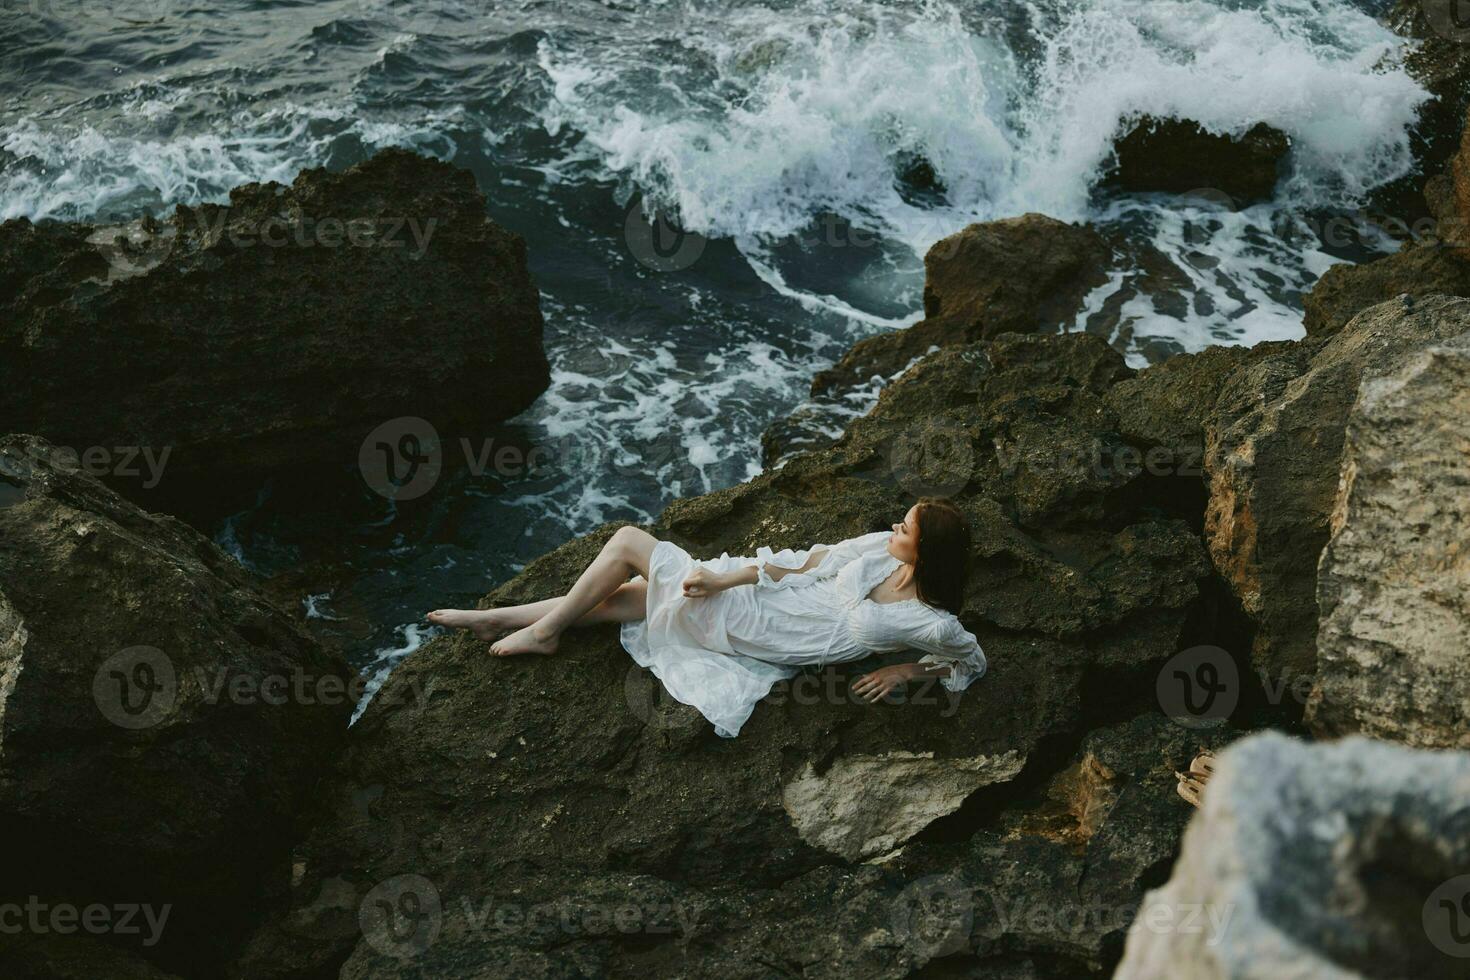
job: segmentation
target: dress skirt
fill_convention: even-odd
[[[733,571],[753,564],[756,559],[728,557],[698,561],[673,542],[659,541],[650,554],[646,619],[623,624],[620,635],[623,646],[637,663],[653,672],[674,699],[697,708],[713,725],[720,736],[735,737],[757,704],[778,681],[794,677],[799,671],[799,665],[775,663],[747,654],[760,652],[751,643],[763,635],[765,611],[755,588],[733,588],[704,598],[688,599],[682,595],[682,583],[698,566],[717,572]]]

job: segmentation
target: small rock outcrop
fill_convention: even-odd
[[[287,465],[353,466],[367,434],[398,417],[422,417],[446,435],[452,430],[489,425],[524,410],[549,384],[538,292],[528,272],[524,241],[487,219],[484,200],[469,172],[401,150],[389,150],[342,173],[306,170],[291,185],[253,184],[233,190],[228,205],[179,206],[169,218],[110,228],[13,220],[0,225],[0,431],[32,432],[59,446],[117,454],[144,448],[167,463],[132,475],[115,466],[107,471],[113,485],[155,510],[238,489],[239,482]]]
[[[853,347],[836,366],[818,374],[813,383],[813,393],[861,386],[876,377],[891,379],[935,347],[944,348],[996,337],[1005,332],[1043,332],[1072,323],[1088,291],[1104,282],[1112,254],[1109,244],[1094,229],[1032,213],[1019,217],[972,225],[932,246],[925,259],[924,319],[910,328],[866,339]]]
[[[340,658],[319,648],[289,616],[262,600],[241,568],[206,539],[172,518],[147,514],[69,464],[50,445],[31,436],[0,436],[0,833],[8,842],[0,902],[114,908],[119,902],[143,907],[162,920],[154,931],[135,907],[132,931],[112,930],[108,940],[188,977],[213,973],[261,909],[285,890],[291,854],[314,783],[337,754],[353,704],[355,676]],[[65,962],[79,944],[41,942],[29,931],[12,937],[17,954]]]
[[[1345,429],[1363,375],[1370,370],[1393,369],[1414,356],[1425,345],[1455,337],[1470,327],[1470,299],[1432,296],[1420,302],[1394,300],[1365,310],[1334,336],[1281,345],[1229,377],[1219,393],[1206,429],[1205,467],[1210,497],[1206,513],[1206,538],[1215,566],[1258,627],[1254,643],[1254,669],[1272,684],[1314,674],[1318,634],[1317,563],[1330,535],[1329,522],[1336,500]]]
[[[1116,167],[1107,180],[1121,189],[1141,192],[1154,191],[1181,193],[1204,189],[1218,190],[1241,204],[1272,197],[1280,164],[1290,149],[1290,140],[1284,133],[1261,122],[1238,136],[1208,131],[1192,120],[1144,118],[1115,143]]]
[[[1418,299],[1431,295],[1470,296],[1470,261],[1453,245],[1439,240],[1418,244],[1408,243],[1398,252],[1373,261],[1359,264],[1340,264],[1329,268],[1303,297],[1304,325],[1309,336],[1327,336],[1337,332],[1363,310],[1403,295]]]
[[[1470,835],[1467,831],[1467,801],[1470,797],[1470,754],[1417,751],[1360,738],[1313,746],[1271,732],[1243,739],[1219,756],[1219,770],[1206,788],[1201,809],[1184,834],[1182,851],[1167,884],[1147,895],[1130,930],[1117,980],[1273,980],[1279,978],[1459,977],[1470,949],[1465,897],[1470,894]]]
[[[1307,720],[1323,736],[1360,733],[1422,747],[1470,749],[1470,539],[1470,332],[1419,352],[1398,370],[1365,377],[1348,423],[1341,486],[1332,519],[1333,536],[1320,562],[1318,596],[1321,617],[1316,685],[1308,705]]]

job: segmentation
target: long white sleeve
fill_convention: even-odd
[[[940,680],[943,686],[953,692],[962,691],[984,674],[987,668],[987,661],[975,636],[964,628],[956,617],[944,616],[927,629],[910,638],[911,645],[928,653],[918,662],[950,666],[950,672]]]
[[[757,587],[764,589],[780,589],[808,586],[837,574],[844,566],[865,554],[885,547],[892,531],[882,531],[845,540],[834,546],[818,545],[806,550],[796,551],[787,549],[775,554],[768,546],[757,549]],[[804,572],[793,571],[804,567],[813,554],[825,552],[816,566]],[[778,581],[770,575],[769,568],[788,571]]]

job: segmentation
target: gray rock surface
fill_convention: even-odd
[[[1308,722],[1322,735],[1361,733],[1423,747],[1470,748],[1470,460],[1470,332],[1417,353],[1396,371],[1375,372],[1364,380],[1348,423],[1341,486],[1332,519],[1333,537],[1323,555],[1317,581],[1321,615],[1316,686],[1308,706]]]
[[[1470,948],[1470,919],[1465,902],[1470,890],[1470,754],[1416,751],[1356,737],[1316,746],[1270,732],[1241,740],[1220,756],[1220,769],[1205,789],[1203,806],[1185,831],[1182,851],[1167,884],[1147,894],[1130,929],[1116,980],[1251,980],[1463,977]]]

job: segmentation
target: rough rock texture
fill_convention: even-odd
[[[1285,345],[1232,375],[1219,393],[1207,431],[1205,461],[1210,498],[1206,515],[1206,537],[1215,566],[1258,626],[1253,652],[1256,671],[1274,683],[1315,672],[1318,619],[1316,592],[1316,565],[1329,536],[1329,519],[1335,505],[1344,429],[1366,369],[1391,369],[1413,357],[1424,345],[1453,337],[1470,328],[1470,300],[1433,295],[1419,303],[1392,301],[1365,310],[1333,337]]]
[[[651,969],[673,963],[692,973],[720,973],[762,947],[761,957],[727,975],[758,975],[773,963],[904,962],[904,945],[873,931],[892,916],[883,873],[855,868],[808,842],[788,811],[789,787],[891,753],[929,754],[947,810],[962,793],[945,781],[979,757],[1046,771],[1058,748],[1092,727],[1083,718],[1130,717],[1153,706],[1153,671],[1206,626],[1198,584],[1208,565],[1196,532],[1157,505],[1156,479],[1114,461],[1121,440],[1102,396],[1131,371],[1095,336],[1009,336],[930,356],[885,391],[877,407],[829,451],[802,454],[747,484],[672,504],[653,530],[701,556],[835,540],[889,524],[918,494],[946,493],[958,500],[976,527],[975,569],[962,619],[978,634],[992,664],[988,675],[958,698],[938,688],[915,689],[903,706],[863,706],[848,694],[848,683],[875,661],[805,675],[758,707],[738,739],[721,741],[692,709],[665,703],[656,680],[630,663],[611,628],[570,634],[557,657],[498,661],[464,635],[438,640],[398,667],[351,733],[341,769],[322,794],[327,817],[300,852],[304,869],[288,917],[260,935],[236,968],[241,976],[264,976],[347,960],[346,976],[505,968],[556,942],[558,962],[590,971]],[[587,937],[525,929],[486,947],[458,910],[471,904],[671,905],[675,897],[694,905],[699,942],[609,937],[610,925]],[[433,893],[445,912],[429,958],[398,967],[356,915],[372,888],[383,882]],[[487,599],[496,605],[562,593],[595,553],[611,528],[545,555]],[[939,824],[978,825],[1011,801],[1006,782],[978,791],[919,835],[940,834]],[[1033,947],[1052,957],[1093,956],[1094,940],[1054,948],[1034,933],[982,953],[993,964]],[[905,820],[882,829],[881,851],[911,847],[924,819]],[[1123,855],[1111,886],[1125,893],[1144,870]]]
[[[1209,132],[1194,121],[1185,119],[1158,119],[1146,117],[1115,143],[1116,168],[1108,180],[1129,191],[1158,191],[1179,193],[1202,189],[1219,190],[1242,204],[1273,196],[1280,162],[1291,148],[1287,135],[1265,124],[1257,124],[1239,136]]]
[[[1071,225],[1034,212],[1018,217],[972,225],[934,245],[925,258],[924,320],[906,329],[870,338],[854,346],[835,367],[818,374],[813,383],[813,393],[862,385],[874,377],[892,378],[935,347],[943,348],[998,336],[1003,333],[1048,331],[1072,323],[1088,291],[1104,282],[1112,251],[1101,235],[1088,226]]]
[[[156,510],[157,499],[198,499],[200,489],[236,490],[240,478],[291,464],[353,465],[367,433],[394,417],[421,416],[447,435],[455,429],[488,425],[523,411],[548,384],[538,292],[528,273],[524,242],[486,219],[484,199],[468,172],[403,151],[390,150],[341,174],[308,169],[289,187],[263,183],[235,189],[227,206],[180,207],[165,222],[141,221],[124,230],[14,220],[0,225],[0,431],[26,431],[75,449],[141,447],[170,452],[160,485],[113,472],[115,485]]]
[[[1167,884],[1147,896],[1130,931],[1117,980],[1276,980],[1280,978],[1463,977],[1467,944],[1463,903],[1470,881],[1470,754],[1420,752],[1358,738],[1316,747],[1270,732],[1242,740],[1220,756],[1220,769],[1205,790],[1203,807],[1185,832],[1182,853]]]
[[[1470,747],[1470,537],[1470,332],[1419,353],[1398,371],[1365,378],[1348,424],[1341,489],[1332,519],[1333,537],[1322,557],[1318,586],[1320,614],[1317,683],[1308,706],[1308,721],[1322,736],[1358,732],[1421,747]]]
[[[8,843],[0,904],[37,896],[45,902],[173,904],[161,942],[138,952],[191,976],[226,954],[289,868],[289,847],[301,828],[295,817],[327,762],[335,758],[351,708],[346,665],[314,644],[289,617],[258,597],[244,571],[210,542],[172,518],[148,515],[89,477],[58,465],[51,446],[31,436],[0,437],[0,834]]]
[[[812,764],[784,786],[782,803],[803,840],[852,861],[884,856],[938,818],[954,812],[978,787],[1012,779],[1022,770],[1024,759],[1015,751],[996,756],[934,760],[932,753],[889,752],[874,756],[846,756],[838,759],[820,775]]]
[[[1377,260],[1360,264],[1342,264],[1331,267],[1303,298],[1305,312],[1304,323],[1308,336],[1324,336],[1336,333],[1362,310],[1405,294],[1415,298],[1436,294],[1470,297],[1470,262],[1451,246],[1441,242],[1431,242],[1420,245],[1407,244],[1401,251]]]
[[[1421,175],[1442,172],[1458,149],[1470,91],[1470,30],[1455,22],[1464,18],[1456,0],[1398,0],[1386,21],[1398,33],[1411,41],[1403,63],[1409,74],[1427,89],[1429,97],[1419,108],[1418,120],[1409,132],[1410,148],[1418,165],[1415,172],[1376,190],[1373,196],[1376,210],[1410,223],[1426,213],[1420,193]]]

